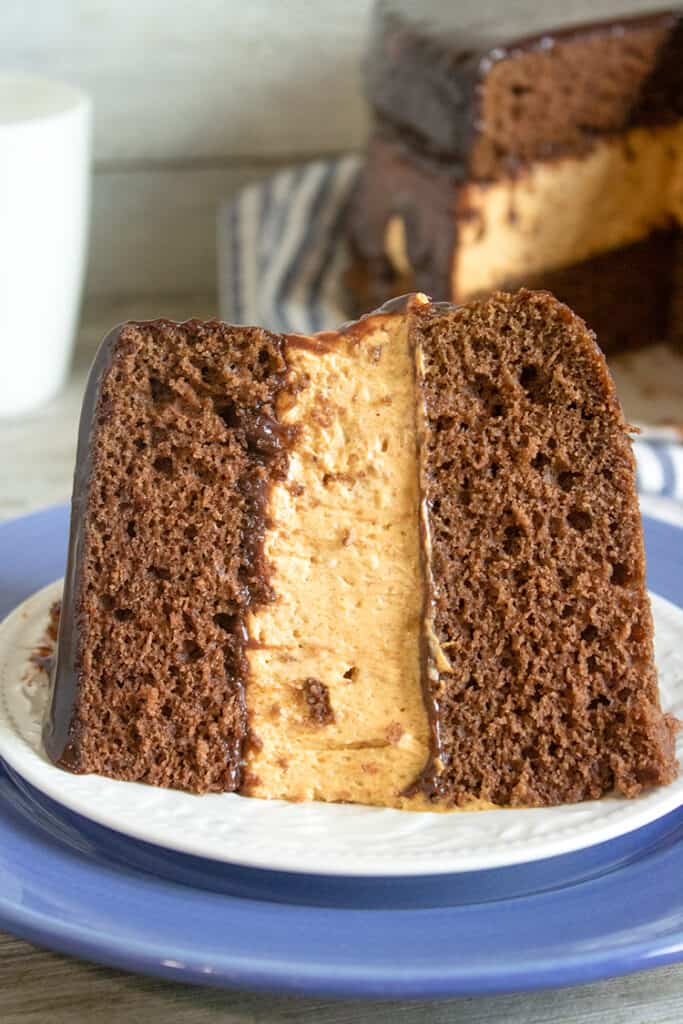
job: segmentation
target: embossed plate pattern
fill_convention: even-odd
[[[424,814],[348,805],[294,804],[245,798],[232,794],[198,796],[136,784],[118,782],[92,775],[74,776],[57,769],[46,760],[40,745],[40,723],[47,693],[46,675],[29,665],[28,656],[44,632],[50,604],[60,596],[61,585],[58,581],[32,596],[10,615],[0,628],[0,755],[16,772],[49,797],[85,817],[130,836],[180,852],[244,866],[314,874],[398,876],[447,873],[503,867],[578,850],[641,827],[683,803],[683,779],[629,801],[617,797],[558,808],[447,814]],[[683,718],[683,610],[653,594],[657,659],[664,706]],[[679,757],[683,757],[683,736],[679,736]]]

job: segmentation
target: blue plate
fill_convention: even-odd
[[[412,907],[387,887],[375,895],[348,879],[344,906],[306,905],[305,880],[294,887],[292,876],[257,871],[258,878],[226,873],[221,884],[203,873],[203,862],[180,857],[165,865],[163,851],[125,839],[65,811],[0,768],[0,925],[16,934],[55,949],[124,968],[191,981],[303,995],[423,998],[527,989],[577,983],[683,959],[683,810],[603,847],[536,864],[487,873],[488,895],[472,877],[472,892],[461,891],[455,905]],[[63,571],[68,513],[59,507],[0,526],[0,616]],[[683,605],[683,530],[646,518],[645,527],[651,589]]]

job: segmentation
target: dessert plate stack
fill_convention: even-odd
[[[683,958],[683,809],[683,780],[630,801],[614,798],[569,807],[439,815],[352,806],[263,802],[228,794],[200,797],[89,776],[68,776],[47,762],[40,746],[40,721],[46,697],[46,676],[29,658],[43,636],[64,568],[68,509],[56,508],[0,526],[0,615],[8,617],[0,629],[0,926],[45,946],[130,969],[207,983],[304,994],[380,997],[431,997],[570,984]],[[647,516],[644,521],[662,697],[666,708],[683,718],[683,529]]]

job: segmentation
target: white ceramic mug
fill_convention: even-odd
[[[65,84],[28,76],[0,73],[0,418],[24,414],[53,397],[62,385],[68,372],[78,318],[85,261],[90,199],[91,101],[83,92]]]

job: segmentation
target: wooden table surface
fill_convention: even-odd
[[[456,1022],[503,1024],[679,1024],[683,1019],[683,964],[572,989],[438,1002],[388,1003],[306,1000],[214,990],[143,978],[52,953],[0,932],[0,1024],[90,1024],[203,1024],[209,1022],[252,1024],[299,1021],[320,1024],[418,1024]],[[125,318],[164,314],[175,318],[216,313],[211,295],[178,301],[148,298],[132,303],[101,302],[84,316],[72,377],[67,388],[50,406],[21,421],[0,423],[0,519],[17,516],[44,506],[68,500],[73,466],[76,424],[85,375],[97,341],[111,325]]]
[[[275,1024],[297,1022],[304,1024],[491,1024],[679,1024],[683,1018],[683,967],[664,968],[587,986],[543,992],[431,1002],[364,1002],[300,999],[207,989],[144,978],[78,961],[40,950],[22,941],[0,934],[0,1021],[4,1024],[216,1024]]]

